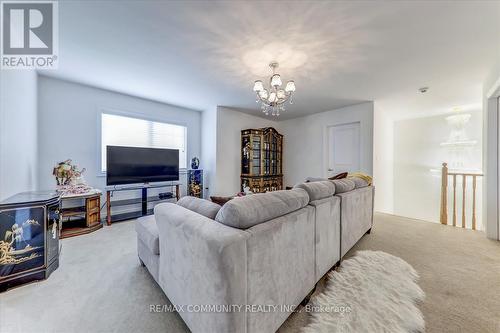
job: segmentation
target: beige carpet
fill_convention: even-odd
[[[420,307],[424,315],[427,333],[439,332],[500,333],[500,242],[485,239],[484,233],[383,214],[376,214],[374,226],[370,235],[365,235],[362,239],[346,256],[352,256],[356,250],[380,250],[400,257],[413,266],[420,275],[419,285],[426,294],[426,299]],[[308,317],[304,312],[292,315],[280,328],[280,332],[299,332],[301,327],[306,324]],[[321,291],[322,283],[319,284],[316,293]]]
[[[146,271],[139,265],[136,254],[136,244],[133,220],[116,224],[88,235],[63,240],[61,266],[48,280],[19,288],[0,294],[0,332],[187,332],[187,328],[176,313],[150,313],[150,304],[169,304],[167,299]],[[500,332],[500,242],[487,240],[482,233],[390,216],[377,214],[372,234],[365,236],[347,256],[353,255],[356,249],[368,249],[381,250],[401,257],[413,266],[421,275],[419,284],[426,294],[426,300],[420,307],[423,311],[428,332]],[[280,327],[280,332],[298,332],[308,321],[307,313],[295,313]],[[319,285],[317,292],[322,291]]]

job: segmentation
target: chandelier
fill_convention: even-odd
[[[265,89],[261,80],[255,81],[253,89],[257,96],[257,103],[261,102],[261,111],[267,115],[279,116],[281,112],[285,111],[285,102],[288,101],[292,105],[292,93],[296,90],[294,81],[288,81],[284,89],[281,88],[282,84],[281,76],[275,71],[280,65],[276,62],[271,62],[269,65],[273,73],[270,79],[269,88]]]

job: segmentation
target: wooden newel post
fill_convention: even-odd
[[[441,224],[447,224],[448,220],[448,215],[447,210],[448,212],[447,203],[447,198],[448,176],[448,170],[447,163],[443,163],[442,166],[442,174],[441,195],[441,205],[440,220]]]

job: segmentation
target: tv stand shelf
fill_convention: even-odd
[[[113,206],[124,206],[128,205],[139,204],[143,202],[143,198],[131,198],[133,199],[128,199],[114,200],[113,202]],[[149,203],[152,202],[167,201],[177,197],[174,195],[172,198],[164,199],[159,198],[159,196],[148,196],[146,201]]]
[[[107,224],[109,226],[114,222],[137,218],[143,216],[153,214],[153,209],[148,207],[148,204],[154,202],[158,203],[163,202],[167,202],[175,199],[180,200],[180,182],[174,182],[173,183],[151,184],[146,184],[142,185],[117,187],[113,186],[106,188]],[[141,196],[139,197],[123,199],[112,200],[114,192],[131,191],[136,191],[141,189]],[[118,213],[112,214],[112,207],[121,207],[134,205],[138,205],[140,204],[142,208],[131,212]],[[161,188],[168,188],[167,193],[171,193],[171,197],[165,198],[160,198],[159,194],[153,195],[148,195],[148,190],[153,189],[158,189]]]

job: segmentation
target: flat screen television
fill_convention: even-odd
[[[174,181],[179,180],[179,150],[174,149],[146,148],[115,146],[107,146],[107,170],[107,185],[117,185],[169,181]]]

